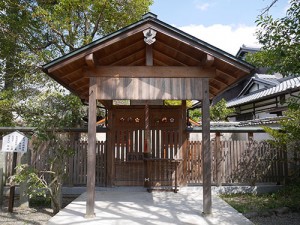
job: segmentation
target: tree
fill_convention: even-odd
[[[287,11],[286,16],[282,18],[275,19],[270,15],[261,14],[256,21],[258,29],[256,34],[260,44],[262,44],[262,48],[261,51],[248,56],[246,59],[251,63],[259,67],[264,67],[268,68],[270,73],[278,72],[286,76],[291,75],[300,75],[300,60],[299,62],[300,54],[300,0],[291,0],[289,9]]]
[[[279,121],[280,126],[282,130],[276,130],[269,127],[264,127],[264,130],[272,136],[274,139],[269,141],[275,146],[285,150],[292,155],[296,155],[300,153],[300,101],[299,97],[294,97],[289,99],[288,104],[288,110],[284,114],[284,118]],[[299,166],[297,162],[291,162],[293,166],[293,173],[294,177],[299,177],[300,173]],[[297,160],[297,157],[294,158]]]
[[[0,105],[5,105],[0,110],[0,125],[11,125],[15,122],[15,118],[8,116],[9,112],[14,112],[15,117],[20,116],[22,112],[18,112],[14,105],[22,100],[26,102],[27,96],[37,96],[41,86],[45,92],[45,84],[50,89],[57,89],[57,87],[53,88],[56,84],[44,74],[40,70],[39,66],[47,62],[72,51],[96,39],[121,28],[141,18],[142,14],[148,11],[149,7],[152,3],[152,0],[115,0],[111,1],[103,0],[34,0],[30,1],[16,0],[10,0],[0,2],[0,45],[6,47],[1,47],[0,52],[0,63],[2,64],[0,72],[0,91],[5,93],[0,93],[0,99],[5,99],[5,101],[0,100]],[[1,124],[1,119],[7,122],[9,117],[11,122]],[[13,96],[15,98],[7,98]]]
[[[20,123],[37,127],[36,133],[37,143],[48,142],[48,147],[53,153],[53,157],[49,157],[48,166],[44,171],[38,171],[29,166],[20,166],[20,174],[14,178],[19,181],[26,180],[35,187],[43,187],[49,192],[53,202],[54,212],[58,211],[60,207],[59,198],[63,177],[65,172],[64,167],[65,160],[72,152],[65,144],[67,138],[56,131],[63,127],[73,127],[79,125],[83,107],[80,99],[71,94],[40,71],[40,65],[75,50],[92,41],[136,21],[148,10],[153,0],[95,0],[34,0],[30,1],[18,0],[9,0],[0,2],[0,45],[5,47],[0,49],[0,62],[2,66],[0,73],[0,107],[0,123],[8,118],[10,123],[0,125],[14,125],[16,118],[20,118]],[[44,179],[46,173],[49,179]],[[33,194],[37,189],[31,189]],[[12,114],[14,117],[7,117]]]
[[[228,116],[233,113],[234,113],[235,110],[232,108],[227,108],[226,103],[227,103],[225,99],[222,99],[214,105],[212,106],[210,106],[210,119],[213,121],[227,121]],[[200,119],[201,118],[201,114],[200,110],[196,108],[197,109],[189,110],[189,117],[194,121],[198,122]]]
[[[226,121],[228,116],[234,112],[235,110],[232,108],[227,108],[226,104],[226,100],[225,99],[221,99],[220,101],[213,106],[210,107],[210,117],[212,121]]]

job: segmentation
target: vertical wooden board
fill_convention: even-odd
[[[162,150],[160,143],[161,145],[161,137],[160,139],[161,135],[161,130],[156,130],[156,158],[160,158],[161,148]]]
[[[115,158],[118,163],[120,160],[120,132],[121,131],[117,130],[114,135],[115,135],[115,140],[117,141],[113,142],[116,144],[114,144],[115,148],[114,146],[115,152]]]
[[[139,152],[139,146],[138,142],[139,144],[138,134],[138,130],[134,130],[133,133],[134,140],[133,144],[134,148],[134,152],[137,152],[135,153]]]
[[[129,152],[133,152],[133,130],[129,130],[128,133],[128,138],[129,136],[128,141],[128,146]]]
[[[85,184],[87,183],[87,168],[88,164],[87,155],[88,144],[89,143],[85,142],[85,151],[83,151],[83,164],[82,166],[83,170],[82,174],[83,182],[82,180],[83,184]],[[94,152],[94,157],[95,157],[94,161],[96,159],[95,154]],[[95,169],[95,162],[94,164],[94,171]]]
[[[151,129],[153,130],[150,130],[151,138],[151,142],[150,140],[151,146],[151,154],[152,156],[150,157],[155,158],[156,148],[156,143],[155,145],[156,138],[155,134],[156,136],[155,130]]]
[[[225,157],[225,143],[223,140],[221,143],[221,157],[222,161],[221,166],[221,179],[222,183],[223,183],[227,182],[225,180],[225,164],[226,166],[225,162],[226,164]]]

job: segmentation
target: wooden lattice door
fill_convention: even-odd
[[[122,107],[114,108],[113,117],[112,135],[114,156],[114,180],[113,184],[117,186],[144,186],[147,180],[149,186],[169,186],[174,185],[175,179],[175,174],[177,163],[179,163],[174,161],[179,158],[181,138],[179,129],[181,121],[180,110],[176,107],[167,108],[160,106],[151,106],[149,111],[150,139],[150,146],[146,148],[145,115],[145,106],[132,106],[128,107]]]

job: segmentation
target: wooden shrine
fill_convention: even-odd
[[[186,184],[184,172],[186,144],[187,140],[186,129],[186,100],[200,100],[202,104],[202,147],[203,185],[204,205],[203,212],[207,214],[211,213],[211,163],[209,105],[211,99],[241,78],[251,73],[254,68],[245,62],[229,54],[175,28],[157,19],[155,14],[148,13],[139,21],[57,59],[43,66],[43,71],[89,104],[87,176],[87,202],[86,217],[94,217],[94,209],[96,161],[96,112],[97,102],[102,103],[108,111],[107,123],[107,156],[106,169],[108,186],[137,185],[152,187],[159,186],[174,186]],[[168,107],[162,104],[163,100],[175,100],[182,100],[181,106],[173,107]],[[113,104],[113,100],[130,100],[131,104],[127,106],[118,106]],[[133,104],[136,99],[140,104]]]

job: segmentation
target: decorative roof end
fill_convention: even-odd
[[[157,15],[153,13],[149,12],[145,14],[142,16],[142,19],[155,18],[156,20],[157,16]]]

